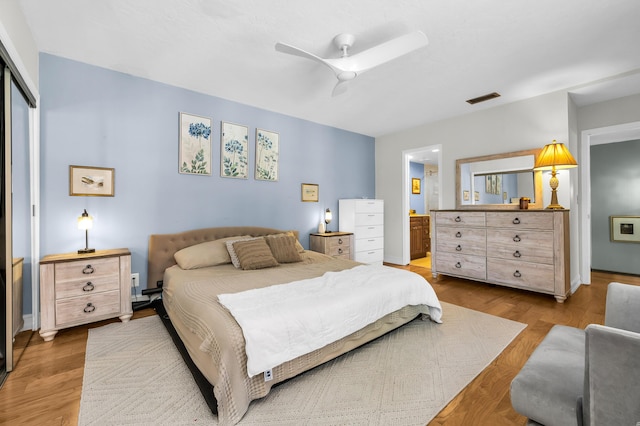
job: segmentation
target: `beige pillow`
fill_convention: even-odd
[[[263,238],[259,238],[250,240],[239,241],[233,242],[233,247],[238,258],[240,265],[243,270],[251,270],[260,269],[278,266],[278,262],[273,256],[266,242]]]
[[[299,253],[303,253],[305,251],[303,246],[301,244],[297,238],[296,234],[292,231],[288,231],[284,234],[286,235],[290,235],[294,237],[295,241],[295,246]]]
[[[293,235],[285,234],[278,234],[274,235],[269,235],[264,237],[273,255],[278,263],[293,263],[302,261],[302,258],[296,246],[297,239]]]
[[[236,268],[240,268],[241,266],[237,255],[234,248],[233,244],[238,241],[253,240],[262,237],[243,236],[245,237],[240,237],[232,238],[228,239],[225,243],[226,244],[226,248],[230,257],[231,261]]]
[[[180,250],[174,254],[174,258],[181,269],[194,269],[230,263],[232,262],[225,243],[230,240],[236,241],[243,238],[251,238],[248,236],[237,236],[233,237],[224,238],[193,245]]]

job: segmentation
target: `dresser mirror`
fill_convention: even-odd
[[[541,149],[534,149],[507,153],[483,156],[456,160],[456,203],[457,209],[520,209],[520,197],[529,197],[528,209],[542,209],[542,172],[533,170],[536,158]]]

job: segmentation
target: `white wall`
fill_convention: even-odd
[[[441,182],[440,182],[444,209],[455,209],[455,159],[530,149],[541,148],[554,139],[566,143],[569,137],[568,96],[566,91],[560,91],[501,106],[470,113],[466,115],[436,122],[381,137],[376,138],[376,198],[385,200],[385,260],[394,263],[393,260],[402,259],[403,221],[408,219],[408,213],[402,211],[402,195],[403,191],[402,170],[402,151],[431,145],[442,144]],[[569,189],[568,183],[560,182],[560,191]]]
[[[38,50],[35,42],[17,1],[0,1],[0,39],[7,49],[8,49],[12,59],[19,68],[22,76],[27,82],[32,90],[38,91]]]

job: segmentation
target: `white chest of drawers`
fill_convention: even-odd
[[[557,302],[563,302],[570,292],[569,255],[569,210],[465,211],[444,210],[433,212],[433,275],[443,274],[555,295]]]
[[[349,232],[354,234],[354,244],[353,242],[354,253],[353,257],[355,261],[372,264],[382,264],[384,255],[384,204],[383,200],[362,199],[341,199],[339,202],[339,228],[341,232]]]
[[[40,334],[46,342],[52,340],[60,329],[116,317],[119,317],[124,323],[132,317],[131,292],[131,257],[128,249],[115,249],[113,250],[101,250],[87,254],[78,254],[74,253],[46,256],[40,260],[41,327]]]

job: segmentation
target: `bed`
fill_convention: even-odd
[[[372,270],[373,266],[366,266],[350,260],[335,258],[303,249],[298,240],[297,232],[257,227],[222,227],[194,230],[173,234],[156,234],[150,236],[148,262],[148,288],[155,288],[162,281],[162,304],[168,318],[167,322],[180,339],[176,342],[190,357],[187,363],[195,367],[194,376],[210,406],[217,412],[219,424],[237,424],[248,409],[251,401],[266,396],[273,386],[339,356],[421,316],[439,322],[442,314],[441,307],[429,283],[417,274],[395,268],[375,266],[386,270]],[[228,298],[241,297],[256,292],[287,291],[291,289],[306,289],[312,282],[317,288],[324,289],[326,277],[332,277],[342,291],[349,291],[346,284],[357,286],[355,278],[365,272],[380,276],[380,271],[393,274],[402,270],[401,280],[420,280],[420,291],[425,293],[425,301],[415,305],[406,305],[387,313],[341,338],[264,370],[264,374],[249,374],[256,361],[262,361],[262,356],[248,355],[253,336],[238,323],[244,323],[240,315],[231,304],[223,305]],[[264,250],[265,243],[277,264],[270,264]],[[359,292],[351,291],[358,300],[370,291]],[[328,303],[317,308],[320,313],[329,309]],[[285,298],[278,296],[276,302],[266,302],[267,308]],[[346,274],[352,274],[346,281],[342,278]],[[376,299],[388,299],[385,295]]]

